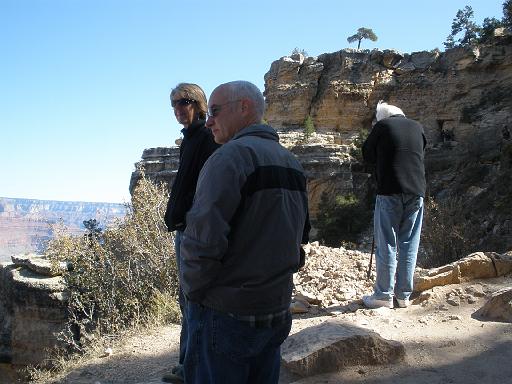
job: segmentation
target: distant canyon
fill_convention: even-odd
[[[0,197],[0,261],[10,261],[11,255],[25,253],[43,253],[49,239],[53,238],[56,225],[63,226],[70,234],[79,234],[84,232],[83,220],[96,219],[103,228],[117,218],[125,217],[126,209],[123,204],[44,200]]]

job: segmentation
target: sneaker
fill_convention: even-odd
[[[396,298],[397,302],[399,308],[405,308],[410,306],[410,300],[408,298],[404,299],[400,299]]]
[[[163,375],[161,380],[166,383],[180,384],[184,382],[183,369],[182,365],[177,365],[170,370],[172,371]]]
[[[382,307],[393,308],[393,300],[392,298],[386,299],[378,299],[373,296],[375,295],[370,295],[366,296],[363,296],[363,302],[365,306],[369,308],[374,309]]]

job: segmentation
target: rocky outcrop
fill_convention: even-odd
[[[512,323],[512,287],[508,287],[495,292],[491,296],[488,302],[478,311],[478,315],[485,319],[490,320],[507,322]]]
[[[318,132],[337,132],[345,139],[350,139],[362,129],[370,129],[375,106],[381,98],[401,107],[408,116],[421,122],[424,126],[431,147],[443,147],[443,143],[452,142],[448,149],[462,146],[464,151],[472,150],[471,146],[476,142],[481,153],[496,150],[503,140],[502,129],[512,127],[512,96],[506,91],[512,84],[512,37],[495,40],[495,43],[474,48],[455,48],[442,53],[435,51],[404,54],[394,51],[366,51],[347,49],[314,57],[304,57],[298,54],[275,61],[265,76],[265,95],[267,103],[266,120],[277,129],[301,128],[305,119],[310,114]],[[440,154],[435,161],[440,162]]]
[[[146,149],[143,152],[141,160],[135,164],[135,171],[132,173],[129,186],[130,193],[133,194],[138,181],[141,176],[141,171],[143,171],[147,178],[158,184],[163,183],[170,189],[175,176],[178,170],[179,162],[179,155],[180,151],[178,146],[173,146],[171,147],[161,147]]]
[[[338,320],[328,320],[317,326],[307,328],[289,336],[281,347],[282,362],[284,366],[294,373],[304,376],[310,376],[323,373],[338,371],[349,366],[362,365],[374,365],[395,363],[404,359],[405,355],[405,348],[401,343],[384,339],[376,333]]]
[[[40,255],[34,254],[27,254],[23,255],[13,255],[11,259],[13,263],[16,267],[25,267],[39,275],[51,277],[60,276],[62,272],[68,269],[68,264],[64,262],[60,262],[59,264],[52,264],[49,260],[45,258]]]
[[[483,243],[494,244],[490,249],[503,251],[512,247],[512,229],[509,218],[512,211],[505,198],[486,198],[484,194],[475,199],[461,194],[473,187],[486,191],[498,190],[504,196],[512,189],[507,177],[503,186],[503,169],[510,162],[512,121],[512,94],[506,90],[512,86],[512,36],[498,38],[490,44],[472,48],[457,48],[442,52],[435,51],[404,54],[392,50],[378,51],[367,51],[348,49],[315,57],[305,57],[299,54],[274,61],[265,77],[266,120],[278,130],[289,131],[301,131],[306,116],[310,115],[319,134],[336,136],[338,144],[350,145],[362,129],[370,130],[376,103],[382,99],[401,107],[406,115],[423,123],[428,141],[426,160],[429,195],[441,198],[454,197],[468,199],[468,209],[475,204],[487,207],[475,213],[472,224],[485,223],[487,227],[480,230]],[[331,179],[320,173],[310,172],[310,199],[314,212],[319,202],[319,194],[311,191],[324,190],[332,197],[354,192],[360,197],[369,192],[367,180],[360,168],[354,166],[354,160],[339,156],[333,161],[352,171],[352,177],[334,175],[334,180],[346,180],[334,187]],[[493,200],[506,207],[505,214],[489,211],[488,206]],[[487,174],[485,178],[475,179],[477,173]],[[326,152],[332,152],[332,148],[327,147]]]
[[[24,260],[21,264],[7,263],[0,263],[0,363],[9,363],[15,366],[38,365],[45,365],[49,350],[59,345],[58,334],[66,329],[67,318],[67,306],[65,288],[61,276],[49,276],[34,272],[33,268],[41,268],[43,262],[34,261],[33,265],[38,265],[31,269],[27,267],[28,260]]]
[[[457,261],[441,267],[425,270],[426,269],[417,268],[414,281],[414,288],[416,292],[424,291],[436,286],[455,284],[482,278],[489,278],[503,276],[512,272],[512,251],[505,254],[499,254],[491,252],[477,252]]]

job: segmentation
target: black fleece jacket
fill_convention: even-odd
[[[402,115],[395,115],[377,122],[363,145],[363,157],[366,163],[375,165],[377,184],[377,194],[383,195],[400,194],[398,193],[411,194],[424,197],[426,186],[424,163],[424,149],[427,144],[422,125],[417,122]]]
[[[207,159],[220,145],[215,143],[211,130],[205,127],[205,120],[199,120],[182,131],[184,137],[180,147],[180,158],[178,171],[172,187],[165,215],[165,222],[169,231],[179,230],[184,231],[186,227],[185,217],[192,205],[199,173]]]

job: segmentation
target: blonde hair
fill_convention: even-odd
[[[400,115],[405,116],[405,115],[401,109],[395,106],[388,104],[382,100],[380,100],[377,105],[376,110],[376,120],[379,121],[394,115]]]
[[[189,99],[195,101],[197,106],[199,118],[202,119],[206,119],[207,109],[207,101],[206,96],[204,92],[201,87],[196,84],[190,83],[180,83],[171,91],[170,96],[171,102],[173,99],[184,98]]]

